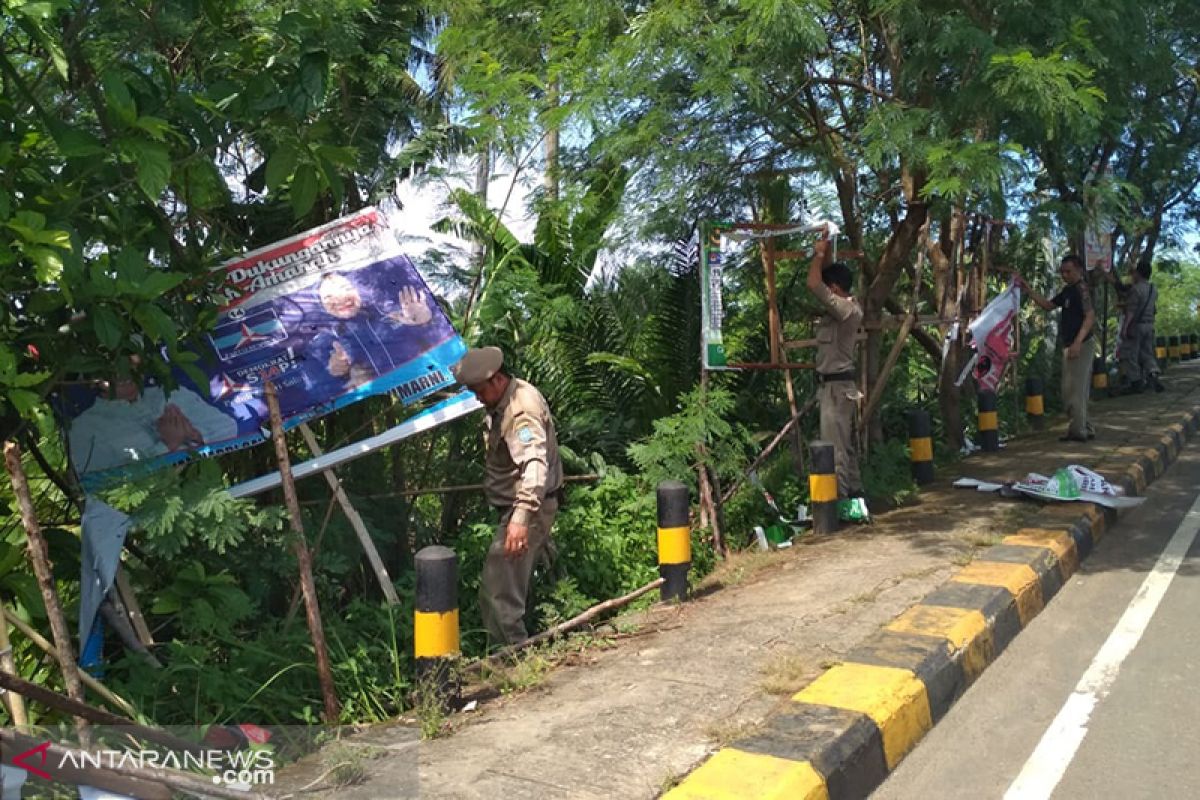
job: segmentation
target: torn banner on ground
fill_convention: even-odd
[[[1095,503],[1108,508],[1121,509],[1136,507],[1144,502],[1145,498],[1124,496],[1124,491],[1119,487],[1114,486],[1102,476],[1095,472],[1079,465],[1072,464],[1056,471],[1054,475],[1049,477],[1036,473],[1030,473],[1020,480],[1000,483],[982,481],[967,477],[955,481],[954,486],[961,488],[972,488],[984,492],[997,492],[1007,496],[1023,495],[1038,499],[1062,502],[1078,501]]]

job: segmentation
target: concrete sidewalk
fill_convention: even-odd
[[[724,572],[724,587],[677,608],[655,608],[643,615],[644,633],[584,651],[571,666],[556,668],[530,690],[483,703],[479,711],[455,716],[455,732],[448,737],[416,744],[411,727],[376,728],[345,743],[377,756],[363,761],[363,782],[309,796],[364,798],[550,798],[655,797],[728,742],[748,736],[772,713],[790,702],[790,696],[960,569],[979,550],[1022,528],[1035,526],[1045,506],[1031,500],[1011,500],[949,487],[959,474],[989,480],[1012,480],[1032,471],[1048,474],[1068,463],[1081,463],[1120,483],[1137,454],[1157,444],[1166,427],[1200,400],[1200,363],[1172,366],[1167,393],[1093,403],[1098,439],[1087,444],[1058,442],[1062,425],[1014,440],[1001,453],[973,455],[921,492],[918,504],[882,515],[873,526],[805,540],[792,550],[750,559],[770,564],[739,582],[736,568]],[[277,791],[293,791],[321,776],[328,760],[318,755],[282,773]]]

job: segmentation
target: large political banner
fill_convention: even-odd
[[[130,466],[156,467],[243,448],[267,438],[269,421],[263,390],[268,380],[275,385],[286,428],[374,395],[391,391],[408,404],[453,384],[450,368],[467,350],[410,260],[403,253],[380,211],[368,209],[245,255],[220,266],[225,275],[219,321],[199,355],[198,366],[208,379],[203,387],[176,369],[177,388],[116,382],[106,387],[71,387],[62,398],[72,461],[86,489],[128,472]]]

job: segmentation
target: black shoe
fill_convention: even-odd
[[[1066,435],[1059,437],[1059,441],[1068,442],[1086,442],[1090,438],[1094,438],[1094,433],[1091,437],[1080,437],[1072,435]]]
[[[1165,391],[1165,387],[1161,381],[1155,375],[1152,379],[1152,384],[1156,393],[1161,393]]]

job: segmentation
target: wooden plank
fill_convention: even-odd
[[[8,634],[8,625],[2,599],[0,597],[0,671],[16,674],[17,670],[10,640]],[[22,729],[29,723],[23,699],[20,695],[13,693],[0,693],[0,698],[8,712],[12,724]]]
[[[116,590],[128,614],[129,619],[138,638],[144,646],[149,647],[156,644],[150,631],[124,568],[119,566],[116,576]]]
[[[34,570],[50,625],[55,647],[55,652],[68,694],[72,700],[82,703],[85,697],[71,641],[58,597],[46,542],[36,516],[28,484],[21,460],[21,450],[17,442],[7,441],[4,446],[5,463],[19,508],[21,520],[27,536],[27,551]],[[91,746],[91,737],[86,717],[74,716],[76,732],[84,746]]]
[[[318,677],[322,692],[324,705],[324,719],[327,724],[335,724],[339,721],[341,710],[333,679],[312,570],[311,555],[305,540],[302,518],[290,465],[276,388],[272,381],[267,381],[265,389],[279,473],[292,532],[292,546],[297,558],[299,577],[310,635],[314,648]]]
[[[322,472],[343,512],[349,521],[365,552],[388,604],[394,606],[400,602],[391,578],[369,533],[361,517],[350,501],[335,473],[330,469]],[[307,423],[302,423],[299,428],[303,437],[314,457],[320,457],[324,454]]]

